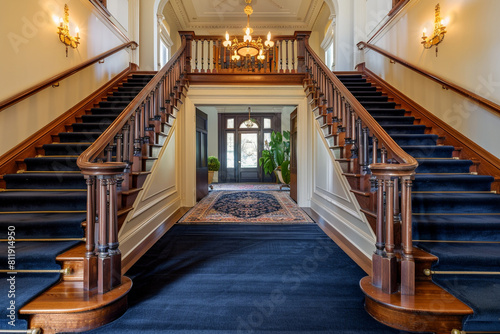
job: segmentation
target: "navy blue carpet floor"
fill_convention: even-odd
[[[129,308],[123,316],[114,322],[88,333],[243,333],[403,333],[387,327],[372,319],[364,310],[364,297],[358,285],[359,280],[366,275],[317,225],[229,225],[176,225],[126,274],[133,279],[133,287],[129,297]]]

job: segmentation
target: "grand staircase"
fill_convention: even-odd
[[[378,85],[364,75],[344,73],[338,77],[344,85],[392,138],[400,147],[418,161],[412,192],[412,206],[413,242],[417,249],[415,253],[417,285],[415,301],[430,291],[428,283],[429,278],[472,309],[473,313],[453,301],[448,304],[437,293],[433,299],[427,297],[426,301],[434,304],[427,308],[441,311],[443,324],[448,308],[463,316],[463,331],[500,332],[500,196],[492,188],[492,183],[499,181],[489,175],[478,175],[478,162],[461,158],[460,148],[444,144],[447,137],[436,134],[442,132],[423,123],[420,117],[403,108]],[[405,309],[402,295],[397,302],[374,290],[368,278],[360,283],[368,297],[367,309],[376,318],[384,322],[384,316],[376,313],[393,308]],[[406,328],[418,331],[418,327],[407,324]],[[395,327],[405,328],[405,325],[391,324]],[[350,182],[356,188],[360,183]],[[353,176],[346,171],[347,176]]]
[[[68,308],[70,312],[76,312],[79,306],[76,296],[83,296],[83,277],[84,233],[87,205],[87,188],[86,181],[77,165],[77,157],[91,145],[154,76],[152,73],[131,72],[121,83],[109,90],[105,98],[76,118],[76,122],[66,124],[66,131],[52,136],[52,142],[36,147],[37,155],[17,161],[17,173],[3,175],[0,180],[0,228],[2,235],[0,243],[0,268],[2,272],[0,278],[0,289],[3,301],[0,313],[0,330],[19,330],[28,327],[27,318],[31,317],[30,328],[36,327],[36,317],[39,312],[50,318],[50,312],[56,312]],[[140,188],[147,172],[132,174],[134,180],[130,189],[122,194],[122,203],[119,203],[119,219],[123,220]],[[87,296],[83,310],[89,311],[92,298]],[[102,298],[93,305],[97,310],[105,304]],[[146,165],[149,159],[154,160],[153,150],[143,160]],[[57,282],[60,282],[47,293],[42,292]],[[49,333],[53,329],[46,327],[43,333]],[[112,311],[116,313],[114,317],[119,315],[119,307]],[[59,322],[71,321],[59,318]],[[79,328],[90,328],[87,324]],[[106,302],[114,302],[113,297]],[[51,321],[57,324],[57,319]]]

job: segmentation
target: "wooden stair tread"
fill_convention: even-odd
[[[86,250],[85,246],[85,242],[80,244],[72,248],[61,254],[56,257],[56,261],[61,261],[59,262],[66,261],[83,261]]]
[[[419,260],[424,261],[431,261],[431,262],[439,260],[438,259],[438,257],[423,250],[419,248],[415,247],[413,247],[413,254],[415,261]]]
[[[415,295],[411,296],[401,296],[400,293],[389,294],[383,293],[381,289],[377,288],[372,285],[370,276],[366,276],[360,282],[361,288],[367,297],[372,299],[382,306],[386,308],[402,310],[410,313],[431,313],[445,315],[468,315],[473,314],[473,310],[458,299],[440,287],[430,281],[416,281]],[[441,307],[446,304],[446,307]]]
[[[33,314],[68,313],[85,312],[98,309],[109,305],[123,297],[129,292],[132,286],[132,280],[124,276],[122,279],[122,284],[114,289],[104,294],[96,294],[89,296],[89,294],[83,290],[83,282],[69,281],[62,281],[50,288],[20,309],[19,314]]]

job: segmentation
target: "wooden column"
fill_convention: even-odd
[[[97,258],[95,252],[95,234],[96,212],[95,208],[96,202],[96,198],[95,194],[96,188],[96,179],[94,176],[86,175],[87,193],[87,203],[86,226],[86,251],[84,259],[84,290],[89,291],[94,290],[97,286]]]
[[[295,32],[294,36],[297,41],[297,72],[300,73],[306,73],[305,58],[306,50],[305,45],[311,33],[310,31],[298,31],[296,32]]]
[[[411,214],[412,210],[411,203],[411,192],[412,182],[411,178],[408,176],[402,178],[401,185],[402,196],[401,200],[402,232],[402,249],[403,251],[401,265],[401,295],[415,295],[415,264],[413,256],[412,233],[412,221]]]
[[[98,275],[98,293],[103,294],[111,289],[110,272],[110,264],[111,266],[108,250],[108,232],[107,228],[108,224],[107,196],[107,189],[108,179],[102,176],[98,176],[98,181],[99,201],[98,205],[99,211],[99,222],[98,245],[98,259],[97,263]]]

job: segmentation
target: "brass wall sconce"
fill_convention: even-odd
[[[435,8],[435,12],[434,31],[432,36],[428,37],[426,35],[426,28],[423,29],[423,33],[422,40],[421,44],[423,45],[425,49],[429,49],[433,46],[436,46],[436,57],[438,50],[438,44],[442,42],[446,34],[446,30],[445,21],[441,19],[440,12],[440,7],[439,2]]]
[[[69,30],[69,9],[67,4],[65,4],[64,9],[64,18],[59,18],[59,23],[58,32],[59,38],[62,43],[66,45],[66,57],[68,57],[68,45],[75,49],[77,48],[80,43],[79,40],[80,40],[79,31],[78,27],[75,28],[76,36],[71,36]]]

